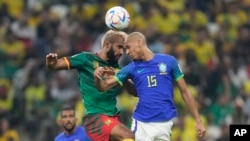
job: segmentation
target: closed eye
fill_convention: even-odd
[[[122,45],[118,45],[118,46],[119,49],[123,49],[125,47]]]
[[[130,47],[131,46],[127,45],[126,44],[125,49],[129,49]]]

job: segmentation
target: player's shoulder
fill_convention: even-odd
[[[76,126],[77,131],[78,130],[82,130],[85,131],[85,129],[81,126]]]
[[[95,55],[95,53],[91,52],[90,52],[83,51],[77,54],[81,55]]]
[[[97,55],[91,52],[83,52],[85,51],[81,52],[77,54],[71,56],[71,58],[77,58],[81,59],[86,58],[92,58],[96,56]]]
[[[90,56],[97,56],[95,54],[91,52],[87,52],[83,51],[84,52],[79,53],[79,55]]]
[[[92,52],[86,52],[84,51],[80,53],[82,53],[88,55],[96,55]]]
[[[64,139],[65,137],[64,132],[62,132],[56,136],[54,140],[55,141],[60,141]]]
[[[157,53],[155,54],[156,58],[170,59],[177,59],[173,56],[168,54],[159,53]]]

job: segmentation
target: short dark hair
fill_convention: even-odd
[[[70,110],[74,111],[74,116],[75,114],[75,110],[73,106],[68,104],[66,104],[62,106],[61,111],[61,115],[62,117],[62,112],[65,111]]]

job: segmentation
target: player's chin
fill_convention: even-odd
[[[71,131],[74,129],[74,125],[68,125],[64,127],[66,129],[64,130]]]

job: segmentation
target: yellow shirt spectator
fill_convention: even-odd
[[[185,114],[184,119],[180,119],[183,120],[179,122],[182,124],[177,124],[177,126],[174,126],[172,130],[172,132],[171,141],[178,141],[178,140],[182,141],[186,141],[188,138],[188,141],[199,141],[195,128],[195,123],[196,125],[195,119],[190,115],[186,115]],[[202,121],[206,129],[207,125],[207,121],[205,117],[203,116],[201,116]]]
[[[6,3],[8,6],[9,11],[7,12],[11,13],[9,14],[17,18],[20,16],[23,10],[24,6],[24,1],[22,0],[0,0],[0,5],[4,3]]]
[[[32,109],[35,105],[34,106],[34,101],[37,102],[41,102],[45,100],[45,97],[46,89],[45,85],[34,86],[32,85],[28,87],[27,88],[24,93],[27,106],[26,108],[29,110],[33,110]]]
[[[6,116],[4,119],[3,117],[0,121],[0,126],[1,132],[0,137],[0,141],[19,141],[19,135],[17,131],[13,129],[10,129],[10,125],[8,124],[10,124],[8,119],[7,118]]]
[[[204,41],[199,44],[197,42],[191,41],[188,43],[187,44],[188,47],[194,51],[198,61],[199,62],[203,65],[205,66],[209,64],[211,60],[212,61],[216,55],[215,48],[214,44],[212,42],[205,40],[207,41]]]
[[[238,12],[233,13],[219,14],[216,18],[216,22],[221,25],[223,24],[230,25],[232,27],[237,27],[242,25],[246,23],[247,23],[248,17],[246,12],[241,10],[236,11]]]
[[[9,130],[6,132],[1,136],[0,137],[0,141],[9,141],[11,138],[12,140],[11,141],[19,141],[19,135],[16,130]]]
[[[11,56],[12,60],[11,58],[10,63],[14,66],[18,66],[22,64],[20,63],[22,63],[25,56],[25,46],[23,42],[16,40],[9,42],[7,42],[6,40],[1,44],[0,49],[5,55],[10,56]]]
[[[165,35],[169,35],[177,33],[179,29],[179,27],[181,20],[180,16],[174,12],[170,12],[170,10],[167,15],[168,16],[161,15],[159,14],[154,17],[156,18],[152,18],[152,22],[155,23],[156,23],[159,32]]]
[[[185,4],[186,0],[157,0],[158,3],[168,9],[172,11],[180,11],[184,9],[185,8]]]
[[[1,94],[1,95],[5,94],[3,95],[7,95],[5,99],[0,98],[0,109],[6,111],[10,111],[12,109],[13,105],[14,97],[14,93],[13,91],[10,87],[10,83],[8,79],[0,78],[0,88],[2,93]]]
[[[118,99],[118,107],[122,109],[126,109],[132,112],[134,111],[134,109],[138,102],[138,98],[130,95],[124,91],[121,95],[119,95],[117,99]]]
[[[204,27],[208,24],[208,20],[205,14],[200,11],[193,9],[189,9],[191,10],[183,11],[182,17],[181,15],[182,19],[182,22],[191,24],[194,27]]]

